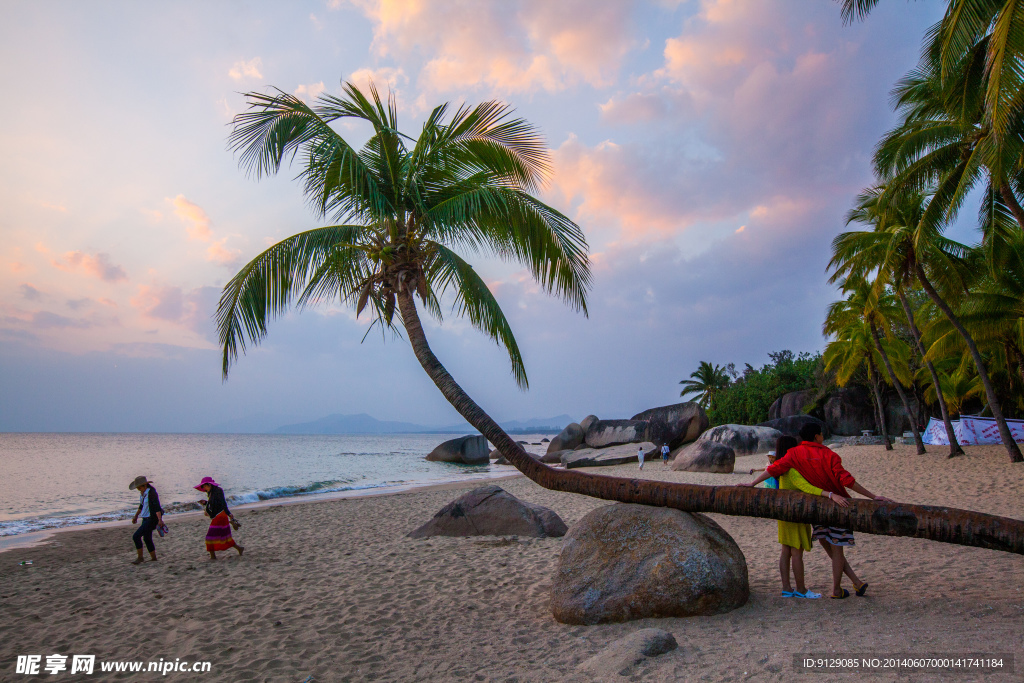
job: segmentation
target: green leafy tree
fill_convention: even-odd
[[[892,333],[889,321],[896,315],[895,299],[882,288],[874,287],[860,276],[852,276],[843,283],[842,288],[847,297],[830,305],[822,330],[828,335],[834,334],[844,327],[858,324],[862,320],[866,323],[876,350],[881,359],[890,383],[895,388],[910,422],[919,454],[926,453],[917,423],[916,414],[912,409],[903,385],[912,385],[909,368],[905,363],[893,363],[892,354],[887,350],[887,346],[902,351],[900,340]],[[883,341],[880,329],[884,330],[886,345]]]
[[[775,401],[786,393],[815,388],[824,391],[826,387],[820,372],[821,365],[820,356],[803,353],[795,356],[791,351],[769,352],[770,362],[759,368],[747,364],[741,376],[716,395],[715,404],[708,412],[711,424],[755,424],[769,420],[769,409]]]

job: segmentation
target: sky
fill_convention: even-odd
[[[233,117],[246,109],[244,93],[280,89],[310,101],[322,93],[340,94],[343,80],[394,92],[402,129],[414,138],[428,111],[441,102],[504,101],[543,132],[551,150],[553,174],[539,196],[580,224],[589,244],[593,281],[587,317],[544,294],[522,267],[468,255],[504,309],[523,353],[531,388],[518,390],[505,352],[453,314],[425,328],[437,356],[475,400],[498,421],[568,414],[619,418],[679,400],[679,383],[702,362],[763,365],[772,350],[820,351],[823,311],[837,293],[825,280],[830,245],[857,193],[871,182],[870,155],[880,136],[895,123],[888,91],[917,62],[923,33],[941,14],[941,2],[882,2],[864,23],[843,26],[837,3],[824,0],[693,0],[634,3],[617,0],[349,0],[277,2],[39,2],[8,0],[0,6],[0,84],[8,94],[0,123],[0,431],[202,431],[231,420],[265,421],[269,428],[341,412],[439,426],[459,419],[418,365],[405,339],[366,333],[367,321],[336,305],[289,314],[273,323],[263,344],[240,359],[223,383],[212,315],[222,286],[243,264],[285,236],[322,224],[303,199],[295,166],[260,181],[248,176],[226,145]],[[358,126],[338,125],[338,132],[356,144],[367,136]]]

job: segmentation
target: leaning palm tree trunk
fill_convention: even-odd
[[[910,405],[905,392],[892,367],[891,362],[881,343],[878,330],[874,323],[871,323],[870,327],[874,343],[883,360],[888,375],[894,386],[906,412],[916,444],[918,454],[924,454],[926,450],[922,441],[915,414],[911,410]]]
[[[620,478],[552,468],[532,458],[481,409],[460,387],[432,352],[421,325],[413,296],[408,289],[403,288],[396,294],[402,321],[417,359],[444,396],[469,423],[483,434],[513,465],[534,482],[547,489],[585,495],[606,500],[673,508],[689,512],[705,512],[835,526],[872,534],[916,537],[961,545],[986,548],[1024,555],[1024,521],[941,507],[907,505],[851,499],[849,507],[841,508],[821,497],[795,492],[729,486],[721,487]]]
[[[982,357],[972,337],[949,306],[934,288],[920,264],[916,264],[916,274],[924,290],[956,329],[964,340],[968,347],[985,390],[988,403],[998,427],[1001,439],[1008,452],[1011,462],[1024,462],[1024,458],[1009,429],[996,396]]]
[[[938,374],[932,362],[928,360],[921,336],[905,293],[900,288],[897,293],[907,318],[910,329],[916,343],[919,352],[926,365],[932,379],[936,392],[937,399],[949,442],[950,450],[948,457],[951,458],[965,454],[957,439],[951,420],[946,402],[940,386]]]
[[[869,380],[871,384],[873,392],[875,408],[875,418],[878,429],[883,438],[886,450],[893,450],[893,448],[888,432],[879,384],[879,381],[873,359],[867,355]]]

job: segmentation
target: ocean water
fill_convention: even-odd
[[[212,476],[224,489],[230,505],[289,497],[413,486],[492,477],[515,473],[513,466],[486,465],[472,466],[424,461],[424,456],[453,434],[351,435],[98,434],[94,433],[33,434],[0,433],[0,537],[59,527],[131,518],[138,506],[139,495],[127,487],[137,475],[147,475],[155,487],[168,514],[195,509],[203,494],[192,488],[205,476]],[[517,438],[539,443],[541,436],[531,435]]]

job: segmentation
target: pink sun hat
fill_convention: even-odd
[[[213,486],[218,486],[214,479],[211,477],[207,476],[202,479],[200,484],[194,487],[195,489],[200,490],[202,489],[202,486],[209,484]]]

